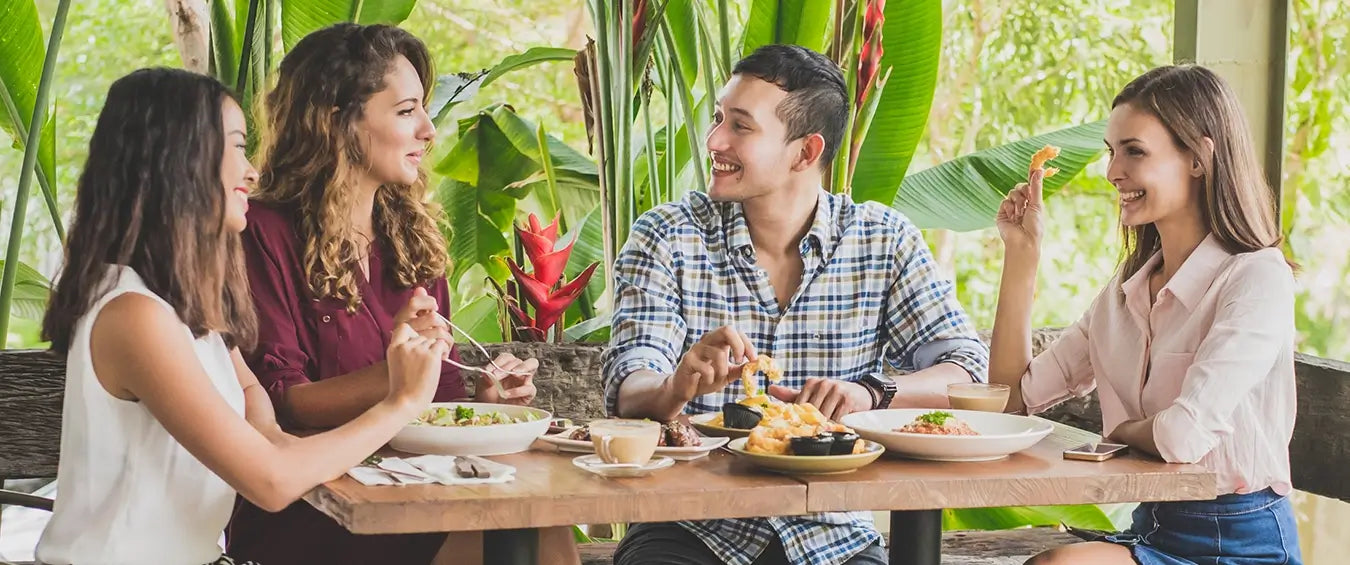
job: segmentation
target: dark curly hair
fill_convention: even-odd
[[[87,160],[79,181],[63,269],[50,299],[41,334],[59,354],[69,350],[75,323],[115,281],[106,280],[109,265],[125,265],[135,270],[150,290],[166,301],[197,337],[218,331],[229,345],[250,349],[256,340],[257,323],[246,280],[239,235],[225,228],[226,197],[221,180],[221,167],[225,146],[222,104],[238,100],[216,79],[178,69],[155,68],[137,70],[112,83],[90,142]]]

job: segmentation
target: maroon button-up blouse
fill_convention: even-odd
[[[242,237],[248,275],[259,324],[258,347],[244,357],[277,407],[287,387],[351,373],[384,360],[396,314],[410,298],[414,289],[400,287],[385,263],[380,244],[372,247],[369,260],[370,281],[357,272],[358,287],[362,301],[354,313],[347,313],[345,302],[332,298],[315,299],[308,288],[302,262],[304,247],[298,237],[296,212],[291,208],[253,202],[247,215],[248,225]],[[444,534],[356,536],[301,500],[276,515],[265,512],[240,497],[227,534],[228,553],[236,559],[257,561],[262,564],[403,563],[429,563],[444,539]],[[435,401],[446,401],[467,397],[466,388],[458,369],[444,363]],[[449,318],[448,283],[442,276],[427,286],[428,294],[436,299],[441,314]]]

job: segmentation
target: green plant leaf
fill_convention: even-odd
[[[943,24],[942,3],[929,0],[892,0],[887,6],[883,31],[883,55],[879,72],[884,75],[886,66],[893,71],[879,100],[869,128],[870,133],[863,143],[851,183],[853,198],[858,201],[873,200],[884,203],[892,202],[904,178],[919,142],[923,136],[935,90],[939,66]]]
[[[509,272],[499,259],[510,255],[510,245],[503,235],[504,229],[479,210],[485,205],[496,205],[484,198],[484,191],[470,184],[447,178],[437,192],[437,199],[446,213],[446,225],[449,257],[451,262],[449,279],[450,285],[455,286],[461,275],[474,265],[481,265],[493,279],[500,281],[505,280]]]
[[[1047,165],[1057,167],[1061,172],[1045,181],[1045,196],[1053,194],[1102,154],[1106,121],[1097,121],[1060,130],[965,155],[931,168],[907,176],[891,205],[905,214],[919,227],[924,229],[939,228],[960,231],[969,231],[992,226],[1000,203],[1006,193],[1018,183],[1025,181],[1031,156],[1046,144],[1061,147],[1061,154]]]
[[[761,46],[776,43],[796,44],[821,52],[825,50],[827,43],[827,34],[832,18],[833,2],[822,0],[753,0],[742,37],[741,52],[745,57]]]
[[[15,281],[11,301],[12,311],[15,317],[40,322],[44,316],[50,292],[50,282],[33,268],[25,263],[19,262],[17,267]],[[5,261],[0,258],[0,270],[4,269]]]
[[[564,332],[565,342],[608,342],[610,334],[611,321],[609,317],[594,317],[569,326]]]
[[[517,70],[527,68],[541,63],[552,62],[571,62],[577,54],[576,50],[567,48],[551,47],[533,47],[524,52],[508,56],[504,58],[490,69],[488,73],[483,79],[480,87],[485,87],[504,75]]]
[[[663,16],[670,31],[678,57],[679,69],[685,80],[685,84],[692,84],[696,81],[698,74],[698,25],[700,13],[693,4],[691,0],[667,0],[665,12]]]
[[[1090,529],[1115,530],[1114,526],[1109,518],[1101,509],[1094,505],[1072,505],[1066,506],[1010,507],[943,510],[943,530],[1000,530],[1031,526],[1057,526],[1062,522],[1071,526]]]
[[[362,24],[386,24],[397,25],[407,18],[416,4],[416,0],[286,0],[281,3],[282,36],[284,47],[288,51],[307,34],[339,22],[354,22]]]
[[[592,299],[598,298],[605,290],[604,239],[602,215],[602,207],[598,205],[573,227],[571,231],[559,240],[560,245],[576,240],[568,262],[563,269],[567,280],[572,280],[588,267],[591,263],[598,262],[603,263],[587,284],[587,291],[591,293]]]
[[[494,343],[503,341],[502,330],[497,319],[498,313],[498,302],[494,296],[482,296],[461,308],[454,313],[452,318],[456,326],[468,333],[475,341],[486,343]],[[456,335],[457,340],[462,336]]]
[[[27,136],[27,127],[32,118],[46,50],[36,4],[27,0],[10,0],[0,4],[0,126],[14,141],[14,148],[22,152]],[[50,112],[44,122],[38,147],[39,180],[44,191],[50,193],[52,184],[55,180],[55,122]],[[19,171],[12,171],[13,178],[17,178]]]

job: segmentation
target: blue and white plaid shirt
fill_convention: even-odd
[[[947,361],[962,366],[977,380],[985,380],[989,354],[956,299],[953,284],[939,277],[937,266],[918,229],[897,211],[872,203],[858,204],[822,190],[811,229],[799,244],[804,264],[802,281],[785,312],[781,310],[766,272],[759,268],[740,204],[713,202],[705,193],[691,192],[683,201],[659,206],[639,218],[615,264],[616,298],[610,347],[602,360],[607,412],[616,414],[621,382],[639,369],[671,374],[684,353],[706,333],[730,324],[751,340],[758,353],[772,356],[784,371],[784,386],[800,388],[809,376],[853,381],[882,369],[882,358],[898,368],[913,371]],[[867,511],[804,516],[680,522],[730,565],[750,565],[776,535],[792,563],[839,564],[881,539]],[[697,397],[684,408],[688,415],[718,411],[724,403],[744,396],[740,382],[735,380],[725,390]]]

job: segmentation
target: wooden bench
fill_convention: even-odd
[[[0,479],[55,477],[58,462],[65,361],[42,351],[0,351]],[[1350,364],[1299,354],[1296,367],[1299,410],[1290,451],[1294,485],[1301,490],[1341,500],[1350,500],[1350,445],[1350,416],[1344,407],[1350,406]],[[489,354],[508,350],[521,357],[538,357],[542,364],[535,381],[539,391],[536,404],[561,416],[586,419],[603,416],[603,396],[599,374],[602,345],[513,343],[488,346]],[[944,539],[944,555],[951,556],[946,562],[976,565],[1015,563],[1045,548],[1073,540],[1052,529],[1039,528],[996,532],[953,532]],[[1100,412],[1095,395],[1067,402],[1044,414],[1048,418],[1088,430],[1101,430]],[[0,491],[0,505],[15,505],[51,509],[51,500],[19,493]],[[601,544],[586,549],[589,563],[601,563],[608,548]],[[1053,330],[1038,331],[1035,346],[1038,351],[1058,334]],[[485,363],[480,353],[464,347],[461,352],[468,363]]]

